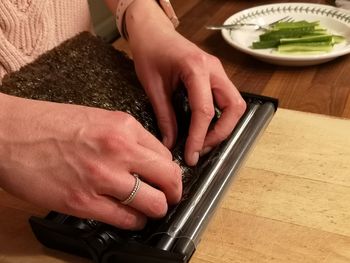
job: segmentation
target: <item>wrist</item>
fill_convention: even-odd
[[[147,32],[151,33],[157,30],[174,30],[174,26],[171,21],[160,7],[155,0],[134,0],[129,6],[126,10],[124,17],[124,21],[126,32],[129,38],[129,39],[139,34]]]
[[[9,154],[9,151],[6,145],[8,143],[8,139],[12,137],[12,135],[11,130],[8,129],[9,123],[11,116],[11,108],[13,108],[13,102],[12,102],[15,97],[13,97],[3,93],[0,93],[0,124],[1,122],[0,129],[0,161],[1,159],[0,168],[0,187],[4,188],[5,186],[4,179],[5,181],[5,175],[4,166],[6,163],[6,158]]]
[[[154,40],[153,38],[158,34],[169,32],[174,32],[175,29],[172,23],[163,11],[159,6],[155,0],[136,0],[127,8],[125,15],[125,22],[129,43],[132,49],[132,45],[139,45],[145,41],[145,37],[149,38],[149,41]]]
[[[17,98],[0,92],[0,123],[3,124],[4,124],[5,120],[7,120],[11,113],[10,110],[12,107],[10,102]],[[0,125],[0,135],[1,137],[2,128],[6,125]]]

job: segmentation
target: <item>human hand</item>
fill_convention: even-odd
[[[130,45],[138,76],[153,106],[163,138],[163,143],[168,147],[172,147],[176,139],[177,124],[171,101],[172,94],[181,81],[186,86],[192,115],[190,127],[185,149],[185,160],[190,165],[195,165],[200,155],[205,154],[222,141],[229,135],[245,110],[246,105],[236,88],[228,78],[219,60],[215,57],[208,54],[176,32],[168,19],[153,1],[135,1],[129,8],[126,14],[126,22]],[[213,128],[208,130],[210,124],[214,115],[214,102],[222,112],[221,116]]]
[[[0,94],[0,160],[0,187],[23,199],[45,208],[80,217],[94,219],[114,225],[121,228],[138,229],[143,227],[147,217],[158,218],[164,216],[167,211],[167,204],[176,204],[180,199],[182,190],[181,169],[172,159],[171,152],[148,132],[131,116],[122,112],[115,112],[80,106],[28,100]],[[135,184],[134,172],[143,180],[134,200],[127,207],[118,200],[126,200]]]
[[[334,1],[336,6],[339,7],[346,9],[350,10],[348,9],[350,9],[350,1],[348,0],[338,0]]]

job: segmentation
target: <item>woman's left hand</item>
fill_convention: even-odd
[[[190,107],[192,112],[189,132],[185,148],[185,160],[190,165],[195,165],[200,155],[205,154],[222,141],[227,138],[245,110],[246,104],[233,84],[227,76],[220,61],[215,57],[205,52],[176,32],[171,23],[154,1],[146,0],[135,0],[126,13],[126,22],[129,38],[129,42],[134,60],[137,74],[152,104],[158,120],[158,124],[163,136],[163,143],[169,148],[174,145],[177,134],[177,128],[176,119],[171,100],[173,92],[181,82],[185,85],[188,94]],[[215,113],[214,103],[222,112],[221,116],[212,129],[207,130]]]

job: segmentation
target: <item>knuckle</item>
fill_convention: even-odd
[[[89,203],[89,198],[83,192],[75,190],[73,190],[69,192],[67,198],[64,199],[63,202],[64,209],[67,211],[76,212],[82,211],[86,208]]]
[[[173,182],[172,185],[173,188],[171,189],[179,189],[181,187],[182,183],[182,170],[180,166],[174,162],[173,163],[173,176],[171,177]]]
[[[126,136],[117,132],[111,131],[106,131],[102,133],[101,133],[99,137],[99,141],[101,146],[102,151],[113,152],[120,152],[121,150],[126,151],[129,149],[129,144],[127,139],[125,138]]]
[[[208,61],[208,55],[206,53],[200,52],[198,52],[194,54],[193,59],[198,63],[201,65],[206,65]]]
[[[184,81],[194,75],[197,75],[204,74],[204,69],[207,67],[208,57],[205,53],[201,52],[195,52],[190,54],[185,58],[185,59],[180,62],[180,66],[184,71],[183,75],[183,79]]]
[[[213,64],[217,66],[220,66],[221,68],[222,64],[219,58],[215,56],[213,56],[211,55],[210,57]]]
[[[90,180],[90,179],[92,180],[100,175],[101,171],[100,172],[100,168],[96,160],[89,158],[85,158],[87,159],[83,160],[84,172],[86,174],[81,174],[81,178],[85,178]]]
[[[197,113],[205,118],[205,119],[210,120],[214,117],[215,113],[214,106],[212,105],[202,105],[201,107],[196,110],[193,110]]]
[[[101,183],[102,181],[104,185],[106,182],[110,182],[111,178],[110,180],[109,174],[103,171],[100,166],[96,161],[91,160],[85,164],[86,170],[85,174],[80,178],[84,178],[84,180],[88,185],[92,186],[96,186],[101,185]]]
[[[86,174],[87,174],[89,178],[90,177],[94,178],[99,172],[99,170],[98,166],[94,160],[89,159],[85,160],[83,166],[84,164],[84,169],[86,170]],[[83,177],[86,178],[87,178],[87,177]]]
[[[228,130],[230,129],[224,130],[220,130],[216,128],[215,127],[213,131],[215,136],[215,137],[218,142],[220,142],[226,139],[229,135],[232,129]]]
[[[105,134],[101,136],[101,140],[104,148],[105,149],[109,151],[116,151],[121,148],[124,148],[125,146],[125,141],[120,136],[113,134]]]
[[[206,53],[202,52],[195,52],[191,54],[187,57],[187,62],[191,64],[191,66],[193,62],[194,63],[200,66],[205,65],[206,65],[207,61],[208,61],[208,57]]]
[[[135,126],[137,123],[136,119],[131,115],[127,113],[122,112],[120,113],[121,117],[120,121],[122,122],[124,126],[132,128],[135,127]]]

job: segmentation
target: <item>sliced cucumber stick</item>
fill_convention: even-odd
[[[326,42],[322,42],[318,43],[317,42],[315,43],[297,43],[291,44],[279,45],[277,49],[280,52],[301,52],[318,51],[329,52],[332,48],[333,46],[330,44]]]
[[[302,20],[303,21],[287,22],[280,22],[272,26],[271,29],[260,35],[258,41],[252,43],[252,49],[259,49],[276,48],[277,52],[281,53],[296,54],[317,54],[331,51],[334,45],[345,41],[345,37],[338,35],[333,35],[327,32],[327,29],[323,28],[319,23],[319,21],[309,22]]]

